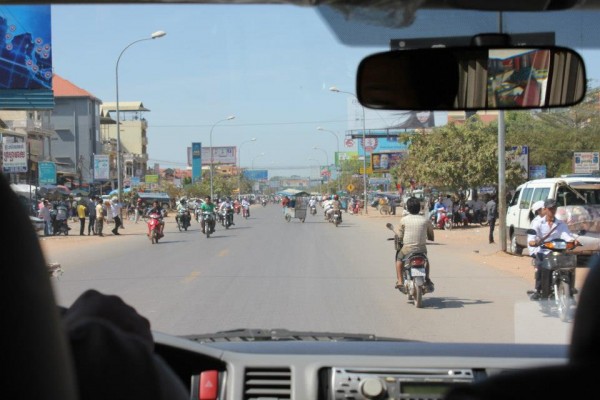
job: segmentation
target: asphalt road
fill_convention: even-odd
[[[371,333],[380,336],[439,342],[568,342],[571,325],[541,312],[539,304],[528,300],[524,292],[532,286],[532,281],[493,265],[483,255],[492,254],[489,247],[481,247],[482,240],[466,240],[460,231],[436,231],[436,242],[428,247],[436,291],[424,297],[424,308],[418,310],[399,292],[393,288],[395,282],[393,242],[385,241],[391,234],[385,227],[386,221],[398,223],[399,217],[367,217],[344,214],[344,223],[337,228],[323,221],[321,210],[317,216],[307,216],[305,224],[294,218],[289,224],[283,218],[281,206],[254,207],[248,221],[236,215],[235,226],[228,230],[219,226],[216,233],[208,240],[201,234],[199,225],[194,220],[188,232],[179,232],[172,218],[167,218],[166,237],[157,245],[152,245],[145,234],[145,223],[136,225],[128,221],[122,235],[103,237],[71,236],[44,240],[43,246],[47,260],[61,263],[65,274],[54,282],[59,303],[68,306],[87,288],[121,296],[151,321],[153,329],[173,334],[199,334],[239,328],[285,328],[293,330],[359,333]],[[506,256],[496,258],[495,264],[526,262]],[[478,237],[487,237],[484,227]]]

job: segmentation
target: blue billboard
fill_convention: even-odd
[[[201,170],[202,166],[202,146],[200,142],[193,142],[191,151],[192,159],[192,183],[199,182],[202,180]]]
[[[243,176],[247,179],[253,181],[269,180],[268,179],[268,170],[244,170],[243,172]]]
[[[38,165],[39,181],[39,185],[56,185],[57,183],[56,177],[57,173],[56,164],[53,162],[39,162]]]
[[[0,7],[0,91],[5,89],[12,90],[37,90],[41,89],[52,90],[52,56],[51,33],[51,5],[12,5]]]

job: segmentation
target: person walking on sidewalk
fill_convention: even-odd
[[[44,222],[44,236],[48,236],[52,235],[52,221],[49,206],[49,204],[47,200],[43,200],[43,201],[39,209],[39,216]]]
[[[113,230],[111,232],[115,235],[121,235],[118,231],[122,224],[120,215],[121,211],[121,205],[116,197],[112,197],[110,209],[114,222],[115,226]]]
[[[78,202],[78,203],[76,211],[80,222],[80,236],[84,236],[87,208],[84,202],[84,200],[82,200]]]
[[[97,199],[96,212],[96,234],[99,236],[103,236],[103,233],[102,233],[105,216],[104,211],[104,207],[103,203],[102,198],[98,197]]]
[[[489,224],[490,229],[489,232],[489,243],[491,244],[495,243],[494,240],[494,232],[496,221],[498,217],[497,205],[495,199],[495,195],[492,195],[490,199],[486,205],[487,211],[487,217]]]

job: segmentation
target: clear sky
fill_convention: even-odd
[[[152,111],[145,116],[149,123],[149,155],[152,163],[157,161],[163,166],[185,167],[187,148],[193,140],[209,146],[209,133],[214,123],[234,114],[235,120],[220,123],[213,129],[213,145],[238,145],[255,137],[258,141],[244,144],[241,150],[241,165],[270,168],[270,175],[308,174],[308,170],[291,170],[284,167],[325,164],[325,153],[312,149],[316,146],[326,151],[332,163],[337,140],[330,133],[316,131],[318,126],[338,133],[341,150],[345,150],[342,136],[349,125],[347,95],[328,91],[330,85],[354,93],[356,66],[365,55],[388,49],[389,43],[366,47],[351,47],[341,44],[316,9],[295,6],[147,5],[141,6],[128,5],[52,6],[52,37],[54,69],[56,73],[106,102],[115,102],[115,65],[120,52],[130,43],[159,30],[167,31],[166,37],[135,44],[124,53],[119,65],[119,101],[141,101]],[[590,78],[600,78],[597,52],[584,52]]]

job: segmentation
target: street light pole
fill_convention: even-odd
[[[339,139],[338,135],[334,132],[330,130],[325,129],[321,127],[317,127],[317,130],[322,131],[328,132],[335,136],[336,140],[338,158],[338,162],[339,160],[340,154]],[[340,174],[341,168],[338,168],[336,163],[336,170],[338,173],[337,179],[338,181],[338,192],[342,191],[341,190],[341,178]]]
[[[241,150],[242,146],[246,143],[254,142],[258,139],[254,138],[253,138],[252,139],[245,141],[241,143],[238,152],[238,164],[239,168],[238,175],[238,196],[242,195],[241,194],[241,177],[242,173],[241,162]]]
[[[214,196],[213,187],[213,165],[214,159],[213,155],[214,153],[212,141],[212,135],[214,127],[221,122],[232,120],[236,117],[232,115],[224,119],[218,121],[211,127],[210,134],[210,192],[211,200],[212,200]]]
[[[117,146],[117,172],[118,198],[119,204],[122,200],[122,177],[121,154],[120,125],[119,91],[119,87],[118,70],[120,60],[125,51],[130,47],[135,44],[144,41],[151,40],[165,36],[167,32],[161,31],[157,31],[152,33],[151,37],[147,38],[140,39],[132,42],[123,49],[120,54],[117,60],[115,69],[116,93],[116,114]]]
[[[365,108],[361,105],[363,117],[362,119],[363,127],[362,137],[363,155],[363,175],[364,197],[364,202],[363,211],[365,215],[368,214],[368,210],[367,185],[367,172],[366,159],[367,155],[366,146],[366,131],[365,112]],[[356,95],[353,93],[339,90],[337,87],[333,86],[328,90],[335,92],[348,94],[354,97],[360,105],[360,103]]]

